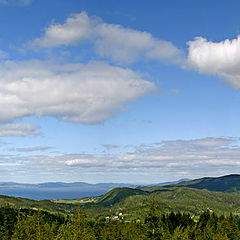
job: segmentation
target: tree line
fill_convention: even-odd
[[[0,239],[7,240],[29,240],[82,240],[143,240],[148,239],[159,240],[163,239],[176,240],[202,240],[206,239],[213,240],[225,240],[229,239],[236,240],[240,240],[240,218],[231,214],[229,216],[217,215],[213,212],[207,211],[201,213],[197,221],[192,218],[189,214],[177,212],[177,213],[172,212],[167,214],[162,214],[154,197],[149,205],[149,211],[143,222],[137,221],[125,222],[120,220],[116,221],[95,220],[88,217],[83,209],[80,206],[74,214],[66,216],[53,214],[41,210],[23,209],[18,209],[7,206],[0,208]]]

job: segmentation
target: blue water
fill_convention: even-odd
[[[67,187],[69,188],[0,188],[0,195],[5,195],[19,197],[31,199],[35,200],[52,199],[74,199],[92,196],[98,196],[104,194],[110,190],[111,189],[83,189],[71,187]]]

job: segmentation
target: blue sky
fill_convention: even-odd
[[[12,181],[36,183],[50,181],[120,182],[139,183],[154,183],[174,180],[182,178],[194,178],[206,176],[217,176],[233,173],[239,173],[240,160],[240,148],[239,143],[240,123],[240,30],[239,1],[190,1],[185,0],[155,1],[135,1],[93,0],[89,1],[69,0],[0,0],[0,169],[0,181]]]

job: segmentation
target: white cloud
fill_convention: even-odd
[[[219,42],[214,42],[208,41],[204,38],[198,37],[193,41],[189,41],[188,44],[189,47],[188,62],[190,65],[201,73],[208,74],[212,74],[217,75],[227,80],[230,85],[235,88],[240,88],[240,35],[235,39],[231,40],[227,39],[223,41]]]
[[[79,43],[81,41],[90,41],[94,44],[96,53],[103,58],[109,58],[118,63],[130,63],[139,59],[167,61],[175,63],[179,63],[183,60],[182,55],[182,51],[177,48],[170,42],[154,38],[150,33],[131,29],[129,28],[125,28],[119,25],[105,23],[95,17],[89,17],[86,12],[83,12],[78,14],[74,14],[66,19],[65,23],[61,24],[54,24],[49,26],[45,31],[44,37],[33,40],[32,45],[46,48],[57,47],[63,45],[67,46]]]
[[[136,151],[114,154],[98,154],[96,155],[83,153],[54,155],[31,155],[27,156],[1,155],[0,160],[1,169],[5,175],[14,172],[16,179],[22,176],[22,171],[28,170],[28,179],[35,178],[41,179],[44,175],[43,182],[54,176],[54,179],[68,179],[68,181],[74,181],[79,180],[79,176],[85,176],[85,181],[99,181],[106,180],[106,176],[109,181],[117,181],[138,182],[149,182],[153,183],[153,179],[156,181],[165,181],[171,179],[178,179],[183,177],[194,178],[205,176],[215,176],[236,173],[240,166],[240,150],[239,139],[225,138],[205,138],[201,139],[166,141],[154,144],[138,146]]]
[[[240,165],[240,145],[233,147],[231,145],[237,143],[238,139],[226,138],[204,138],[202,139],[165,141],[155,144],[137,146],[136,151],[120,154],[113,154],[96,156],[87,154],[71,155],[63,155],[59,158],[68,166],[93,169],[102,169],[102,171],[116,171],[120,170],[130,172],[134,169],[143,172],[159,171],[159,173],[166,172],[174,172],[183,171],[194,174],[197,172],[204,175],[209,170],[213,171],[212,176],[224,168],[227,172],[230,168],[234,173],[234,169]]]
[[[51,149],[51,147],[43,145],[43,146],[28,147],[24,148],[17,148],[16,150],[20,152],[30,152],[39,151],[43,151]]]
[[[124,105],[140,97],[154,89],[154,84],[148,81],[143,80],[140,75],[128,69],[110,66],[104,63],[91,63],[86,65],[76,64],[65,64],[57,65],[49,62],[33,61],[22,62],[7,61],[0,63],[0,122],[15,120],[14,119],[32,115],[57,117],[63,120],[68,121],[86,123],[96,123],[101,122],[113,116],[116,112],[124,109]]]
[[[51,25],[45,30],[45,34],[43,38],[41,38],[34,40],[33,45],[36,45],[42,47],[56,47],[62,45],[70,45],[75,44],[79,41],[82,40],[86,40],[90,38],[93,34],[93,30],[98,21],[90,18],[89,19],[88,15],[84,12],[80,14],[75,14],[68,18],[64,24],[57,24]]]
[[[3,124],[5,125],[0,125],[0,137],[14,136],[15,137],[22,137],[32,135],[39,135],[40,133],[39,128],[36,126],[29,124]]]

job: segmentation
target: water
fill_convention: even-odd
[[[76,199],[86,197],[94,196],[98,196],[104,194],[110,190],[112,189],[83,189],[75,187],[51,188],[33,188],[29,187],[27,188],[0,188],[0,195],[5,195],[19,197],[31,199],[35,200],[52,199]]]

